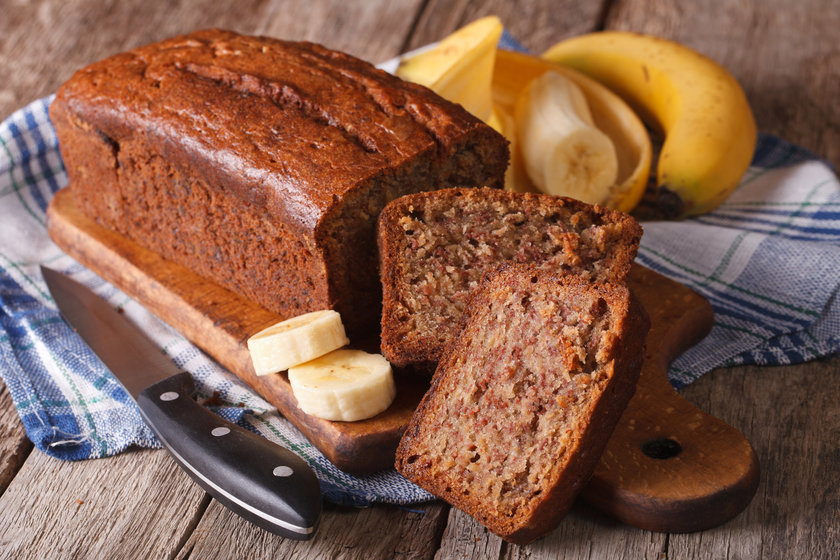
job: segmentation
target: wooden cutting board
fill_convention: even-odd
[[[711,326],[712,312],[708,302],[695,292],[643,267],[634,268],[630,282],[650,313],[652,326],[648,339],[645,362],[637,390],[582,497],[611,516],[634,526],[661,531],[691,531],[715,526],[738,514],[749,502],[758,484],[758,461],[749,443],[737,430],[691,405],[675,392],[665,377],[668,364],[680,353],[706,335]],[[280,410],[338,468],[352,473],[367,473],[392,467],[397,441],[429,383],[396,372],[397,398],[388,410],[369,420],[351,423],[331,422],[309,416],[299,410],[285,375],[255,376],[245,341],[253,334],[280,320],[279,316],[168,261],[88,219],[79,211],[69,190],[64,188],[53,197],[48,210],[48,232],[55,242],[78,261],[118,287],[188,338]]]

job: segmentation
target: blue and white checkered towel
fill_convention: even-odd
[[[377,502],[407,504],[431,498],[393,471],[358,478],[339,471],[265,401],[163,323],[62,252],[47,238],[44,215],[50,197],[68,182],[47,113],[49,98],[37,101],[12,115],[0,127],[0,369],[28,435],[39,450],[62,459],[76,460],[114,455],[131,446],[155,447],[159,444],[140,418],[135,405],[103,365],[61,319],[39,273],[39,264],[47,264],[86,284],[141,325],[175,362],[195,376],[200,401],[217,395],[226,406],[213,407],[221,415],[290,448],[312,463],[328,501],[361,505]],[[752,165],[738,190],[714,213],[681,222],[646,223],[638,262],[699,291],[712,302],[716,319],[712,334],[677,360],[669,373],[673,384],[681,387],[715,367],[736,364],[792,364],[840,351],[840,183],[830,167],[806,151],[773,137],[761,136]]]

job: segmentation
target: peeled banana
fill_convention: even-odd
[[[511,141],[511,163],[506,176],[506,187],[511,190],[529,192],[537,190],[524,169],[524,154],[516,133],[514,114],[516,103],[525,87],[533,80],[548,72],[555,72],[567,78],[579,87],[585,96],[595,126],[610,138],[615,148],[618,161],[618,177],[604,206],[626,212],[631,211],[641,199],[648,181],[652,156],[651,140],[646,128],[634,111],[620,98],[598,82],[575,70],[532,56],[510,51],[498,50],[496,56],[492,87],[493,101],[498,112],[503,118],[505,136]]]
[[[543,54],[544,59],[576,69],[599,81],[617,93],[661,128],[665,136],[657,167],[657,188],[653,204],[661,217],[674,218],[705,213],[717,207],[736,187],[750,163],[755,147],[757,133],[754,117],[742,88],[728,71],[712,60],[684,46],[668,40],[635,33],[614,31],[593,33],[572,38],[557,44]]]
[[[615,147],[608,136],[595,127],[587,102],[581,89],[569,79],[556,72],[550,71],[531,81],[520,95],[516,104],[515,117],[517,135],[528,175],[540,191],[554,195],[569,196],[591,204],[605,204],[614,189],[618,172],[618,162]]]
[[[286,370],[293,366],[306,362],[349,344],[340,315],[335,310],[323,310],[305,314],[280,322],[265,329],[249,338],[247,342],[256,375],[265,375]]]
[[[337,421],[356,421],[372,417],[387,409],[395,398],[396,390],[391,367],[387,360],[379,354],[369,354],[360,350],[342,349],[330,353],[303,364],[290,368],[288,374],[293,393],[298,403],[298,407],[306,413],[323,419]]]

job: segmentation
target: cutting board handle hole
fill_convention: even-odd
[[[675,457],[681,453],[682,449],[679,443],[672,439],[668,438],[658,438],[642,443],[641,448],[642,452],[647,456],[654,459],[667,459]]]

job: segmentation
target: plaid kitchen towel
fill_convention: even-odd
[[[8,117],[0,128],[0,370],[28,435],[38,449],[58,458],[72,460],[111,456],[131,446],[155,447],[159,444],[141,420],[134,404],[108,371],[60,317],[40,275],[38,266],[43,263],[81,281],[137,322],[178,365],[195,376],[199,400],[210,402],[217,413],[291,449],[310,462],[318,475],[327,500],[337,503],[364,505],[376,502],[406,504],[428,500],[431,496],[392,471],[358,478],[339,471],[270,405],[179,335],[117,290],[61,252],[45,234],[45,211],[51,196],[68,182],[47,112],[50,97],[35,102]],[[669,374],[673,385],[682,386],[717,366],[740,364],[793,364],[837,352],[840,348],[840,265],[840,183],[829,165],[800,148],[771,136],[761,136],[750,168],[737,191],[714,213],[681,222],[647,223],[638,259],[642,264],[691,287],[710,299],[716,313],[712,334],[676,361]]]

